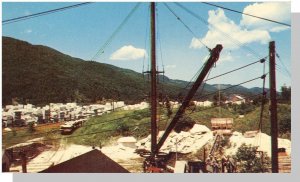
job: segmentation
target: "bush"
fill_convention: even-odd
[[[144,118],[150,117],[151,115],[149,109],[142,109],[144,110],[139,110],[133,111],[132,115],[130,112],[130,117],[131,119],[140,120]]]
[[[28,132],[31,133],[35,132],[36,130],[34,124],[34,122],[30,122],[29,124],[28,122]]]
[[[291,132],[291,116],[289,115],[285,115],[280,119],[279,120],[279,133],[283,134],[286,133]]]
[[[270,166],[270,159],[268,158],[266,153],[264,151],[261,156],[257,151],[257,147],[248,146],[244,144],[242,144],[239,148],[235,156],[233,156],[233,157],[238,165],[237,166],[238,171],[242,173],[258,173],[269,172]]]
[[[121,123],[117,128],[118,133],[121,133],[121,135],[128,135],[128,134],[130,127],[125,123]]]
[[[243,103],[240,105],[236,105],[234,106],[234,110],[240,114],[240,115],[244,115],[251,112],[255,110],[255,106],[251,104],[247,104]]]

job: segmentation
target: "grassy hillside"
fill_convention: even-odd
[[[74,131],[73,135],[61,135],[58,130],[59,123],[53,125],[38,127],[35,132],[29,132],[28,128],[23,128],[14,132],[3,132],[3,146],[10,146],[15,143],[19,143],[31,139],[39,137],[44,137],[51,142],[58,142],[63,138],[65,142],[87,145],[106,145],[117,138],[123,136],[133,136],[139,139],[148,136],[150,133],[150,112],[148,108],[143,110],[135,111],[118,111],[92,118],[81,127]],[[197,108],[193,113],[191,109],[187,111],[185,116],[190,118],[194,121],[199,124],[205,125],[209,128],[211,128],[211,123],[210,125],[211,118],[220,117],[227,117],[234,118],[234,123],[233,130],[241,132],[257,130],[258,128],[260,110],[259,105],[246,114],[244,118],[238,118],[239,113],[230,108],[222,108],[220,111],[219,108],[212,108],[203,110],[203,108]],[[279,137],[290,139],[291,127],[291,118],[290,113],[291,109],[290,105],[284,104],[278,104]],[[159,109],[160,115],[160,120],[158,124],[159,130],[165,130],[171,120],[167,118],[165,109]],[[268,114],[268,109],[266,106],[263,119],[263,127],[262,132],[270,134],[270,122]],[[175,112],[174,110],[173,117]]]
[[[144,137],[150,134],[150,117],[149,110],[145,109],[140,111],[121,111],[94,118],[87,123],[91,126],[88,126],[80,128],[73,133],[73,136],[91,133],[99,131],[111,130],[111,131],[93,135],[89,135],[82,137],[77,137],[68,139],[68,142],[87,145],[94,145],[98,146],[100,143],[104,145],[118,137],[131,135],[140,138]],[[205,125],[209,128],[211,128],[210,122],[211,118],[220,117],[230,117],[234,118],[234,126],[233,130],[241,132],[257,130],[259,120],[260,108],[256,107],[254,110],[246,114],[244,118],[238,118],[239,114],[229,108],[222,108],[220,113],[219,108],[214,108],[201,111],[201,108],[197,108],[195,112],[192,113],[188,110],[186,115],[199,124]],[[290,105],[280,104],[278,108],[279,137],[287,138],[290,139],[290,133],[291,131],[290,126],[286,131],[284,126],[291,124],[290,123]],[[263,122],[263,127],[262,132],[270,134],[270,122],[266,106]],[[162,111],[160,116],[161,120],[159,123],[159,129],[164,130],[170,120],[166,120],[166,116],[164,111]],[[285,120],[284,118],[289,118],[289,120]],[[104,125],[99,123],[104,122]],[[122,118],[120,119],[114,120],[117,118]],[[134,126],[139,125],[141,126]]]
[[[290,139],[291,129],[291,105],[287,104],[278,104],[278,127],[279,137],[288,138]],[[247,114],[246,113],[244,118],[237,118],[234,123],[234,129],[237,131],[246,132],[244,131],[254,130],[258,128],[260,116],[260,107],[256,107],[255,110]],[[264,109],[264,111],[262,123],[262,132],[266,133],[270,135],[270,131],[271,127],[270,124],[269,109],[267,105],[266,105]]]

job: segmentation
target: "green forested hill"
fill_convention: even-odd
[[[67,101],[88,102],[94,102],[103,98],[110,98],[124,100],[128,102],[136,102],[145,99],[148,92],[148,85],[147,80],[143,79],[142,74],[129,70],[116,67],[111,65],[88,61],[81,60],[61,53],[51,48],[38,45],[32,45],[26,42],[7,37],[3,37],[3,45],[2,72],[3,82],[2,86],[3,90],[3,104],[11,103],[11,98],[18,97],[22,103],[28,100],[32,103],[67,102]],[[172,84],[165,84],[164,88],[171,96],[178,92],[180,88]]]
[[[111,65],[90,61],[86,61],[66,55],[46,46],[35,45],[19,40],[7,37],[3,37],[2,48],[3,53],[2,62],[2,73],[3,105],[11,103],[12,98],[18,98],[19,102],[23,103],[27,101],[34,104],[45,104],[51,102],[94,102],[104,99],[124,100],[128,103],[138,102],[148,98],[149,92],[149,83],[147,79],[144,79],[142,74],[126,69],[119,68]],[[159,87],[163,87],[164,93],[168,95],[171,99],[177,98],[178,94],[187,83],[186,81],[174,80],[165,77],[164,82],[160,82]],[[229,92],[249,95],[255,93],[250,89],[240,86]],[[217,90],[216,86],[207,84],[205,87],[205,92],[212,92]],[[257,88],[256,93],[260,90]]]

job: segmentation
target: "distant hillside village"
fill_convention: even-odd
[[[52,122],[56,122],[71,121],[100,115],[111,112],[115,110],[141,110],[149,107],[149,103],[143,102],[137,104],[131,105],[126,105],[124,101],[119,101],[115,102],[109,102],[102,104],[80,105],[76,103],[51,103],[42,107],[38,107],[34,105],[30,104],[22,105],[23,104],[7,105],[2,109],[2,123],[3,127],[16,126],[25,126],[31,123],[39,124]],[[227,100],[223,103],[228,104],[232,104],[241,105],[242,103],[246,103],[246,99],[242,96],[234,94],[227,98]],[[214,102],[208,100],[204,101],[193,101],[192,104],[196,106],[203,107],[209,107],[213,106]],[[171,108],[177,109],[180,103],[177,101],[170,101]],[[160,102],[161,105],[165,104]]]

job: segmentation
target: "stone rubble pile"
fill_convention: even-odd
[[[213,140],[213,135],[212,131],[205,126],[203,125],[195,124],[193,128],[187,132],[182,131],[180,132],[181,133],[171,132],[169,136],[160,150],[162,152],[168,153],[171,152],[177,152],[185,154],[195,152],[199,150],[205,145],[209,142]],[[138,149],[142,149],[149,150],[150,152],[151,146],[151,136],[149,135],[148,137],[138,141],[136,144]],[[164,132],[164,131],[160,131],[158,135],[158,141],[162,136]]]
[[[233,133],[229,140],[230,142],[230,147],[225,150],[226,155],[233,155],[237,152],[239,147],[244,143],[247,145],[258,147],[258,151],[261,151],[266,152],[269,157],[271,157],[271,137],[268,135],[264,133],[258,133],[253,137],[245,137],[242,133],[238,132],[233,132]],[[286,150],[286,152],[289,156],[291,153],[291,141],[287,139],[278,138],[278,148],[285,148]]]

